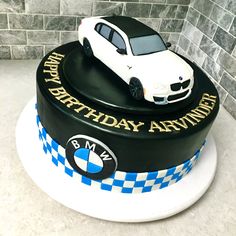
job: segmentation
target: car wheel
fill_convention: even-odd
[[[83,42],[83,49],[86,56],[90,58],[93,57],[93,52],[90,44],[88,40],[88,39],[85,38]]]
[[[129,83],[129,89],[131,94],[134,99],[139,100],[143,99],[144,96],[143,87],[139,79],[135,78],[131,78],[130,82]]]

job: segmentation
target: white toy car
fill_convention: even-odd
[[[159,34],[151,28],[132,18],[123,16],[111,16],[109,17],[92,17],[83,19],[78,29],[79,37],[79,41],[83,47],[85,53],[88,58],[94,56],[106,65],[128,84],[131,95],[136,99],[140,100],[144,98],[149,101],[159,105],[177,102],[186,98],[190,95],[194,83],[193,70],[184,60],[168,49],[170,43],[165,44]]]

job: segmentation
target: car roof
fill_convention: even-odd
[[[127,36],[129,38],[144,36],[156,34],[158,33],[146,25],[135,19],[130,17],[124,16],[110,16],[108,17],[103,17],[101,18],[113,24],[122,30]]]

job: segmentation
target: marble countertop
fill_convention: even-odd
[[[25,61],[0,61],[0,109],[1,113],[0,125],[1,129],[0,136],[0,156],[1,160],[0,179],[0,235],[103,235],[103,236],[110,235],[133,235],[137,236],[146,235],[188,235],[209,236],[224,235],[231,236],[236,235],[236,126],[236,122],[222,106],[219,114],[211,130],[217,146],[218,156],[218,165],[215,179],[206,194],[196,203],[188,209],[172,217],[163,220],[146,223],[117,223],[100,220],[83,215],[68,208],[53,200],[45,193],[37,187],[25,171],[18,157],[15,142],[15,128],[17,120],[22,110],[26,104],[35,94],[35,77],[38,60],[32,61]]]

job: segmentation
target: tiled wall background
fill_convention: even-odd
[[[117,1],[113,0],[105,0],[101,1],[95,0],[0,0],[0,59],[35,59],[40,58],[53,48],[61,44],[71,41],[78,40],[77,29],[81,19],[86,16],[121,14],[135,17],[161,32],[164,38],[176,44],[179,38],[179,34],[182,29],[188,8],[189,0],[121,0]]]
[[[176,51],[193,60],[205,71],[215,84],[218,90],[221,100],[221,102],[224,106],[233,116],[236,120],[236,41],[236,0],[191,0],[189,7],[177,46]]]
[[[160,33],[165,40],[172,42],[172,49],[196,62],[209,76],[215,84],[219,92],[221,98],[221,102],[228,111],[236,118],[236,16],[236,0],[102,0],[0,0],[0,59],[38,59],[57,46],[71,41],[78,40],[77,29],[81,19],[87,16],[120,14],[134,17],[149,25]]]

